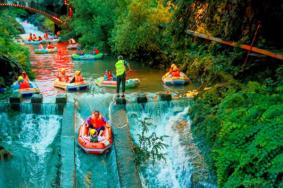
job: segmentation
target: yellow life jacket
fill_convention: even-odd
[[[126,70],[125,63],[124,65],[124,60],[120,60],[118,61],[117,61],[115,65],[116,69],[116,76],[119,76],[124,74]]]

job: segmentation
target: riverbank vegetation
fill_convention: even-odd
[[[228,47],[192,36],[187,31],[191,30],[228,40],[249,44],[269,50],[282,50],[282,29],[277,26],[283,19],[281,2],[276,1],[271,2],[250,0],[251,1],[217,1],[207,0],[203,1],[135,0],[129,1],[107,0],[70,0],[74,10],[74,16],[70,23],[70,29],[62,32],[76,38],[84,47],[89,48],[95,46],[114,54],[122,54],[131,59],[136,59],[153,67],[167,67],[172,63],[176,63],[193,81],[199,85],[199,95],[196,99],[191,112],[193,123],[192,123],[194,135],[206,146],[202,148],[208,159],[211,169],[215,172],[219,187],[282,187],[283,161],[283,145],[281,141],[283,137],[282,94],[282,86],[283,70],[282,61],[255,54],[250,54],[240,49]]]
[[[15,40],[19,34],[23,33],[24,31],[21,25],[15,20],[16,16],[24,15],[26,12],[19,10],[1,10],[0,15],[0,55],[1,59],[6,59],[8,62],[9,58],[11,62],[11,66],[7,66],[13,68],[15,69],[9,69],[5,70],[5,68],[1,71],[0,79],[2,87],[8,86],[11,84],[11,80],[15,79],[20,69],[25,70],[29,74],[30,78],[33,78],[31,71],[29,55],[29,49],[15,42]],[[6,67],[4,64],[2,66]]]

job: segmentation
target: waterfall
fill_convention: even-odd
[[[61,117],[56,115],[45,115],[29,114],[14,112],[0,112],[0,145],[4,146],[7,150],[11,152],[13,156],[12,159],[5,162],[0,165],[1,178],[0,181],[0,187],[35,187],[39,185],[42,187],[50,187],[54,183],[57,176],[57,166],[59,162],[58,135],[60,129]]]
[[[155,132],[158,137],[164,136],[168,136],[164,138],[164,142],[168,146],[160,150],[161,153],[164,153],[165,161],[161,160],[157,161],[153,164],[151,160],[143,162],[140,166],[139,171],[141,178],[144,187],[174,187],[178,188],[199,187],[216,187],[214,184],[209,182],[209,173],[204,161],[204,160],[194,142],[191,132],[191,121],[188,113],[190,106],[190,101],[184,100],[177,100],[179,101],[166,102],[168,101],[150,102],[143,105],[139,104],[128,105],[127,109],[130,127],[130,131],[135,144],[139,144],[139,139],[138,134],[142,133],[142,127],[139,122],[145,118],[150,118],[151,125],[148,126],[148,131],[146,135],[148,136]],[[202,163],[202,165],[197,165],[198,163]]]

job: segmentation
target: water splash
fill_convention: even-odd
[[[50,187],[57,175],[56,172],[56,166],[59,159],[58,138],[57,136],[59,131],[62,117],[54,115],[47,116],[47,115],[24,114],[16,113],[1,113],[0,118],[1,122],[0,127],[0,136],[4,140],[0,140],[0,144],[4,146],[7,150],[12,152],[13,158],[10,160],[0,165],[0,171],[5,173],[0,180],[0,187],[35,187],[39,185],[42,187]]]
[[[35,34],[38,36],[43,36],[44,33],[40,31],[39,31],[38,27],[34,26],[34,25],[27,22],[28,21],[23,21],[22,19],[18,18],[16,18],[17,22],[19,22],[23,27],[26,34],[21,34],[20,36],[24,39],[28,39],[30,33]]]
[[[201,161],[204,163],[203,159],[193,141],[190,128],[191,122],[188,114],[189,102],[164,102],[148,103],[143,107],[140,105],[127,106],[131,134],[135,143],[139,143],[138,138],[138,134],[140,134],[142,130],[141,126],[139,126],[139,120],[148,117],[153,120],[153,124],[149,128],[148,135],[156,133],[158,137],[163,136],[169,136],[163,140],[168,146],[160,151],[161,153],[165,153],[165,157],[166,161],[155,161],[155,164],[150,161],[145,161],[140,167],[140,174],[143,186],[144,187],[170,187],[183,188],[194,187],[197,185],[203,185],[203,187],[215,187],[213,184],[207,183],[207,178],[205,177],[199,179],[196,183],[192,176],[195,175],[196,171],[200,171],[199,168],[206,168],[206,166],[199,167],[195,166],[195,161]],[[208,169],[203,169],[201,170],[205,171]]]

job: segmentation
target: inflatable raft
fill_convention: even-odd
[[[102,154],[108,150],[112,145],[113,141],[112,134],[112,130],[108,123],[107,122],[107,126],[105,126],[105,130],[103,132],[102,137],[99,138],[97,142],[91,142],[90,140],[89,131],[85,123],[84,124],[80,126],[79,130],[78,141],[79,146],[87,153],[94,154]]]
[[[77,50],[79,46],[79,44],[69,44],[67,47],[68,50]]]
[[[57,79],[54,82],[54,87],[66,90],[67,91],[83,91],[88,89],[89,87],[89,85],[88,84],[84,82],[78,83],[70,83],[62,82]]]
[[[35,54],[42,54],[53,53],[58,51],[59,50],[55,47],[56,48],[48,49],[36,49],[34,50]]]
[[[58,39],[51,39],[43,40],[42,43],[50,43],[48,42],[54,43],[59,42],[60,39],[56,38]]]
[[[166,85],[184,85],[188,83],[189,82],[189,78],[183,73],[181,71],[180,76],[181,77],[172,77],[170,74],[166,73],[162,78],[163,83]]]
[[[30,97],[34,94],[39,94],[40,92],[39,88],[37,87],[35,83],[31,82],[29,82],[30,88],[23,89],[19,89],[19,85],[17,81],[12,85],[12,88],[14,93],[19,93],[23,96],[21,97]]]
[[[103,58],[104,54],[102,53],[100,53],[95,55],[91,54],[85,54],[83,55],[73,54],[72,57],[73,60],[92,60],[99,59]]]
[[[113,81],[112,79],[112,81],[104,80],[104,77],[100,77],[96,79],[95,78],[95,82],[98,86],[102,87],[106,87],[115,88],[117,87],[117,81]],[[133,88],[137,87],[140,83],[140,80],[137,78],[133,78],[135,79],[130,79],[126,80],[126,84],[125,87],[128,88]]]
[[[42,43],[42,41],[38,41],[38,40],[33,41],[31,40],[32,41],[26,40],[24,40],[25,45],[26,44],[33,45],[37,45],[41,43]]]

